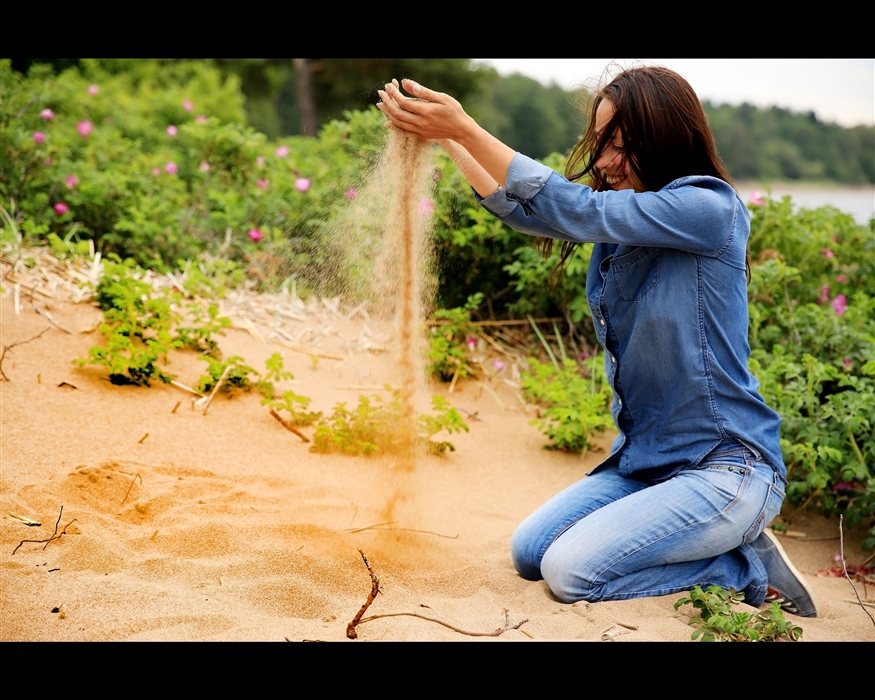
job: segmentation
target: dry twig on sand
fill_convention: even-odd
[[[58,533],[58,527],[63,511],[63,504],[60,509],[59,516],[56,522],[54,533],[50,538],[41,540],[22,540],[17,547],[13,550],[12,554],[13,556],[24,543],[45,543],[43,550],[45,550],[49,542],[59,539],[66,533],[66,529],[76,520],[75,518],[65,525],[63,529]]]
[[[0,354],[0,377],[6,381],[11,381],[5,374],[2,369],[2,363],[7,352],[18,346],[34,341],[44,334],[51,327],[46,327],[43,331],[29,339],[21,341],[14,342],[8,346],[4,345]]]
[[[840,544],[840,551],[842,567],[845,577],[851,585],[854,591],[858,603],[873,623],[875,626],[875,618],[869,613],[860,597],[855,585],[849,575],[847,569],[844,555],[843,538],[843,515],[840,514],[839,522]]]
[[[347,628],[347,637],[351,639],[357,639],[355,627],[360,624],[382,618],[401,616],[407,616],[414,617],[439,624],[466,636],[483,637],[497,637],[509,630],[518,629],[529,620],[525,619],[515,625],[510,624],[508,611],[504,609],[505,619],[505,625],[491,632],[482,632],[465,630],[444,621],[413,612],[403,612],[379,614],[364,618],[362,616],[380,592],[379,580],[361,549],[359,551],[371,577],[372,587],[366,601],[355,617],[349,624]]]
[[[134,476],[121,504],[124,505],[132,489],[134,484],[139,477],[140,483],[142,485],[142,476],[138,473],[134,475]],[[148,432],[147,435],[148,437]]]
[[[280,415],[275,409],[271,408],[269,413],[288,430],[296,435],[306,443],[310,442],[309,438],[299,431],[287,420]]]
[[[412,532],[422,534],[427,534],[449,539],[458,539],[459,535],[448,535],[426,530],[407,528],[401,528],[387,527],[395,523],[392,520],[391,522],[379,523],[355,529],[347,529],[346,532],[357,533],[369,530],[384,531],[397,531]]]
[[[413,612],[403,612],[374,615],[357,621],[361,624],[374,620],[382,618],[398,616],[409,616],[414,617],[439,624],[459,633],[467,636],[482,637],[497,637],[509,630],[515,630],[519,628],[529,620],[525,619],[515,625],[510,625],[508,611],[504,609],[505,617],[505,625],[491,632],[482,632],[465,630],[443,621]]]
[[[380,592],[379,584],[379,580],[367,559],[363,551],[359,548],[359,552],[370,575],[372,582],[372,587],[367,599],[352,621],[348,624],[346,634],[349,639],[357,639],[357,634],[355,628],[359,623],[364,613]]]

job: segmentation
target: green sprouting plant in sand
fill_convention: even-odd
[[[410,429],[399,393],[393,390],[391,399],[385,400],[377,395],[360,397],[355,409],[347,409],[345,402],[338,403],[331,415],[327,417],[317,426],[311,451],[324,453],[339,452],[351,455],[375,455],[389,453],[403,449]],[[435,395],[432,400],[433,415],[421,415],[416,418],[416,430],[418,437],[433,455],[455,450],[455,446],[447,441],[435,442],[431,438],[443,429],[450,434],[470,430],[459,414],[443,396]]]
[[[538,427],[551,441],[547,448],[570,452],[580,452],[585,455],[590,446],[590,437],[593,432],[601,432],[614,426],[611,411],[612,392],[605,375],[602,355],[598,354],[579,363],[567,357],[561,364],[554,357],[552,363],[542,363],[530,357],[528,361],[531,371],[522,377],[522,386],[525,397],[541,405],[540,416],[529,423]]]
[[[179,340],[174,337],[172,331],[180,316],[172,310],[173,295],[159,294],[146,282],[140,278],[135,264],[130,260],[123,262],[117,258],[105,261],[104,273],[96,289],[97,302],[104,313],[105,321],[98,328],[106,340],[106,345],[92,347],[87,358],[79,358],[73,362],[79,365],[97,364],[105,366],[110,372],[109,379],[114,384],[149,385],[150,380],[157,379],[168,384],[173,377],[159,366],[159,362],[166,363],[169,350],[179,346]]]
[[[229,392],[235,389],[250,391],[257,383],[261,376],[257,370],[245,363],[244,358],[236,355],[230,357],[225,360],[218,360],[208,355],[202,355],[197,358],[208,363],[207,373],[201,376],[199,381],[195,388],[198,392],[205,393],[211,392],[218,382],[222,381],[221,391]]]
[[[218,307],[211,305],[205,310],[195,301],[185,308],[191,318],[190,324],[182,325],[183,315],[177,310],[183,307],[182,294],[176,291],[155,289],[144,279],[145,273],[130,259],[123,261],[111,254],[104,262],[104,270],[96,289],[96,299],[104,314],[104,321],[98,328],[106,340],[105,345],[92,347],[87,357],[74,360],[74,364],[81,366],[96,364],[108,368],[110,382],[119,385],[149,385],[153,379],[169,383],[174,377],[161,366],[167,364],[170,350],[188,346],[210,354],[215,362],[220,354],[213,336],[230,326],[230,320],[218,316]]]
[[[434,318],[437,323],[431,327],[428,338],[429,346],[427,352],[427,374],[446,382],[451,381],[454,376],[461,378],[471,374],[471,369],[466,362],[469,340],[472,336],[471,314],[483,303],[483,293],[477,293],[469,297],[465,306],[451,309],[440,309],[435,311]]]
[[[322,412],[311,411],[307,410],[312,400],[308,397],[300,395],[291,390],[287,390],[278,398],[266,398],[262,400],[262,405],[267,405],[276,413],[283,411],[288,414],[287,423],[294,427],[304,427],[311,426],[319,422],[323,416]]]
[[[219,305],[211,304],[205,309],[199,304],[193,302],[188,308],[191,319],[191,325],[180,325],[176,329],[181,346],[189,347],[218,359],[222,355],[214,334],[221,333],[232,325],[227,317],[219,317]]]
[[[749,612],[735,612],[732,607],[745,599],[743,593],[713,585],[704,590],[698,584],[687,596],[677,601],[674,606],[676,610],[686,604],[692,604],[697,611],[689,620],[689,624],[698,627],[691,635],[692,640],[711,641],[777,641],[781,640],[798,641],[802,636],[803,632],[802,628],[784,619],[783,612],[778,604],[773,601],[767,609],[757,613]]]

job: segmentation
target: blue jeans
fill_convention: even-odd
[[[763,566],[750,544],[779,512],[784,496],[783,484],[773,468],[751,449],[734,440],[725,440],[697,466],[656,484],[620,476],[616,468],[604,467],[561,492],[530,516],[516,529],[511,542],[512,563],[523,578],[536,581],[542,578],[562,602],[617,600],[666,595],[690,590],[694,585],[716,585],[745,592],[745,602],[759,607],[767,593],[767,576]]]

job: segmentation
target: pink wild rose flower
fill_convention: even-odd
[[[425,218],[430,217],[433,213],[435,206],[434,202],[430,199],[426,197],[420,201],[418,210],[420,217]]]
[[[832,300],[831,305],[836,314],[840,316],[844,314],[847,309],[847,305],[846,296],[843,294],[839,294]]]
[[[51,109],[45,108],[40,113],[40,117],[45,120],[52,120],[55,115]]]
[[[58,216],[62,216],[69,211],[69,207],[64,203],[60,202],[55,204],[53,208],[55,212]]]
[[[167,173],[174,175],[178,173],[178,166],[173,162],[171,161],[166,164],[164,168]]]
[[[35,143],[40,144],[44,143],[46,138],[44,133],[39,131],[33,132],[33,139]]]
[[[174,125],[168,125],[166,129],[166,132],[169,136],[174,137],[178,134],[178,127]]]
[[[310,179],[306,178],[297,178],[295,182],[295,186],[298,191],[303,193],[308,191],[311,187],[311,183]]]
[[[289,149],[287,146],[283,145],[276,148],[275,155],[280,158],[286,158],[289,154]]]
[[[759,191],[753,191],[750,196],[749,203],[755,205],[764,205],[765,201],[761,192]]]
[[[345,197],[352,200],[357,199],[358,195],[357,191],[353,188],[349,188],[345,193]]]
[[[818,293],[817,304],[825,304],[829,302],[830,290],[830,284],[823,284]]]
[[[87,89],[87,94],[93,96],[99,93],[99,87],[95,84],[91,84]]]
[[[255,228],[248,230],[247,234],[251,241],[257,243],[263,239],[264,235],[259,228]]]
[[[82,121],[77,124],[77,130],[83,138],[88,137],[92,131],[93,127],[92,123],[88,121]]]
[[[65,178],[65,184],[67,188],[74,188],[78,183],[78,179],[75,175],[71,174]]]
[[[193,103],[189,100],[185,99],[182,104],[185,111],[189,112],[193,111],[194,107]]]
[[[268,181],[264,179],[258,179],[257,183],[257,187],[260,189],[266,189],[268,186]]]

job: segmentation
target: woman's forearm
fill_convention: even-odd
[[[495,192],[500,184],[458,143],[450,139],[442,139],[437,142],[450,156],[461,172],[481,198],[485,198]]]
[[[493,136],[471,119],[470,126],[459,136],[457,143],[471,161],[473,170],[479,171],[482,177],[490,179],[493,188],[484,193],[469,179],[480,196],[484,197],[493,192],[499,186],[506,187],[507,175],[511,162],[516,152]]]

